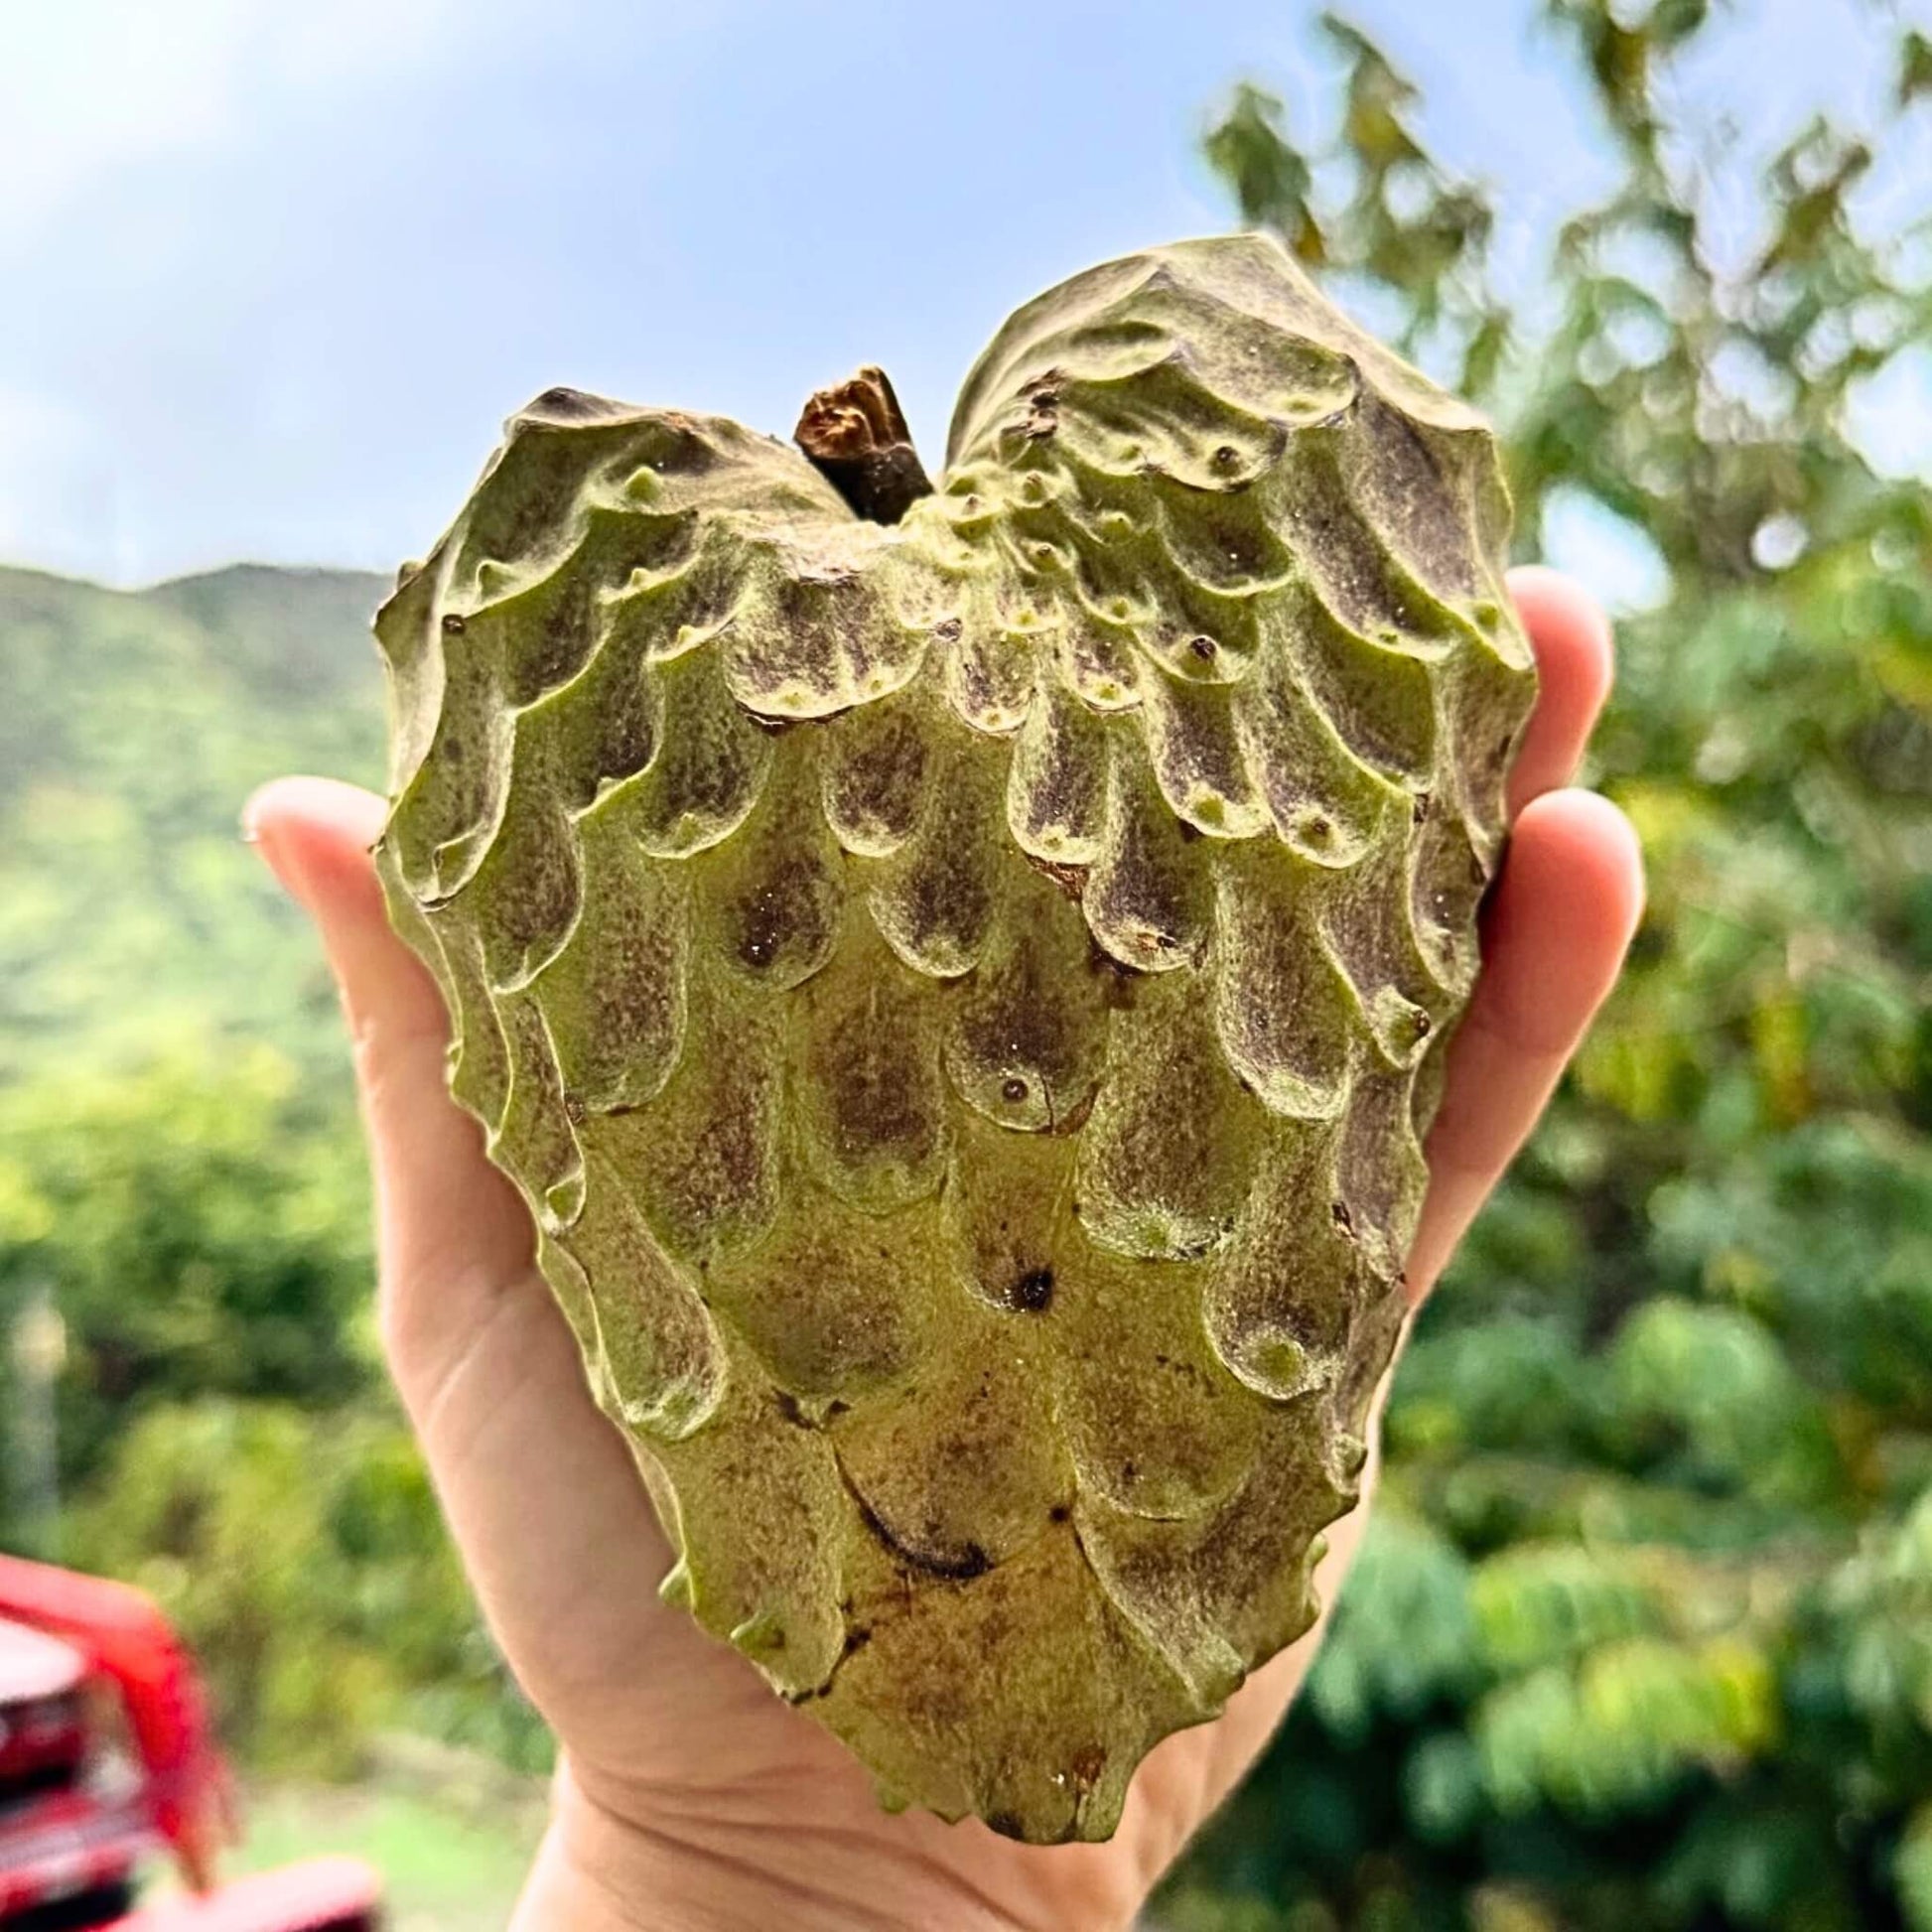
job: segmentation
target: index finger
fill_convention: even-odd
[[[1512,820],[1533,799],[1570,781],[1608,694],[1613,673],[1610,621],[1594,598],[1572,578],[1543,566],[1524,566],[1509,572],[1509,587],[1534,651],[1538,674],[1538,693],[1535,708],[1512,767],[1507,789],[1508,810]]]

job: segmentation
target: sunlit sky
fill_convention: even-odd
[[[973,3],[582,0],[0,0],[0,558],[128,586],[242,559],[383,567],[424,548],[453,511],[510,409],[554,382],[731,414],[782,434],[809,389],[871,359],[893,371],[929,460],[937,461],[953,387],[992,328],[1016,302],[1091,259],[1228,223],[1228,206],[1194,154],[1208,112],[1236,76],[1255,75],[1285,94],[1298,127],[1331,111],[1333,73],[1304,7],[1281,0],[977,0]],[[1447,161],[1496,190],[1513,273],[1529,275],[1557,220],[1608,179],[1605,146],[1528,0],[1359,0],[1349,10],[1425,87],[1424,129]],[[1863,119],[1889,79],[1866,0],[1743,0],[1683,86],[1714,125],[1725,113],[1761,149],[1819,106]],[[1890,467],[1919,463],[1932,443],[1932,378],[1903,369],[1864,412],[1874,453]],[[1608,532],[1552,532],[1587,573],[1628,596],[1642,568]],[[1893,156],[1878,192],[1923,197],[1932,162]]]

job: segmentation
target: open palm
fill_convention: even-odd
[[[563,1746],[554,1823],[518,1914],[518,1927],[621,1928],[1092,1928],[1125,1926],[1169,1862],[1244,1771],[1286,1709],[1318,1647],[1321,1625],[1254,1675],[1219,1721],[1169,1737],[1143,1764],[1112,1842],[1042,1849],[1014,1844],[978,1825],[880,1813],[865,1772],[828,1733],[774,1697],[749,1663],[655,1594],[670,1555],[624,1442],[594,1405],[572,1335],[533,1263],[533,1229],[521,1199],[485,1158],[481,1129],[451,1101],[445,1081],[446,1014],[432,979],[389,928],[369,856],[386,811],[374,795],[327,780],[290,777],[255,794],[244,821],[279,878],[315,917],[344,994],[373,1161],[378,1205],[381,1326],[389,1359],[474,1585],[506,1658]],[[1451,1052],[1448,1091],[1428,1146],[1433,1179],[1408,1278],[1423,1295],[1537,1117],[1619,965],[1641,903],[1635,837],[1612,805],[1566,785],[1609,684],[1608,627],[1580,590],[1536,569],[1512,580],[1541,670],[1539,703],[1511,777],[1512,843],[1484,921],[1482,976]],[[1322,1602],[1332,1602],[1369,1506],[1337,1525],[1318,1580]]]

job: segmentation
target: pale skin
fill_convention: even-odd
[[[375,1176],[383,1345],[465,1564],[501,1650],[561,1744],[551,1824],[513,1919],[513,1932],[1095,1932],[1129,1925],[1153,1884],[1259,1753],[1311,1668],[1322,1625],[1255,1673],[1219,1721],[1170,1736],[1141,1766],[1116,1837],[1102,1845],[1026,1848],[978,1825],[880,1812],[865,1772],[826,1731],[775,1698],[748,1662],[655,1594],[670,1557],[625,1444],[592,1403],[574,1341],[532,1262],[533,1228],[519,1196],[486,1160],[480,1128],[450,1100],[445,1081],[446,1014],[432,979],[388,927],[369,856],[386,811],[376,796],[327,779],[282,778],[254,794],[243,824],[282,883],[315,919],[343,994]],[[1433,1180],[1408,1271],[1420,1303],[1535,1122],[1618,969],[1640,913],[1643,880],[1635,835],[1614,805],[1568,785],[1610,683],[1610,633],[1602,615],[1574,583],[1535,567],[1513,573],[1512,590],[1536,649],[1541,693],[1509,781],[1512,840],[1483,927],[1483,973],[1452,1049],[1446,1097],[1428,1146]],[[1373,1460],[1360,1508],[1336,1527],[1320,1577],[1321,1601],[1332,1603],[1373,1499]]]

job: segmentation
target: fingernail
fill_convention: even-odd
[[[308,898],[302,889],[299,873],[290,863],[288,854],[272,823],[259,823],[245,810],[240,828],[243,841],[255,848],[282,889],[299,904],[307,908]]]

